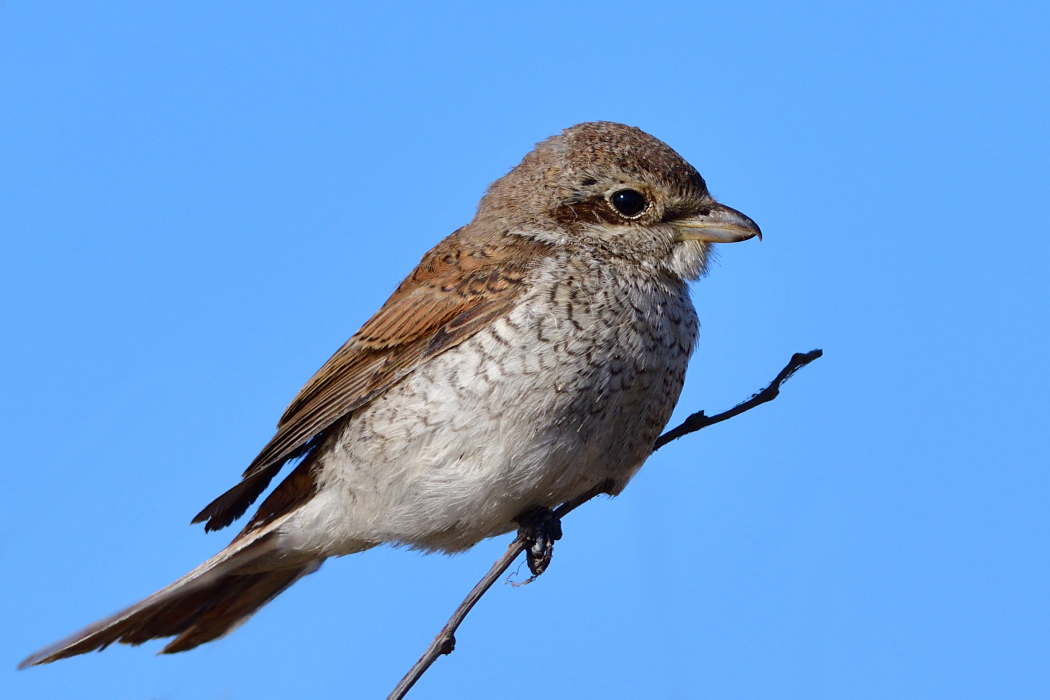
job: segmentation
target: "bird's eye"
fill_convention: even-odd
[[[611,195],[609,200],[613,207],[622,215],[629,218],[635,217],[643,211],[647,206],[647,202],[645,196],[634,190],[626,189],[615,192]]]

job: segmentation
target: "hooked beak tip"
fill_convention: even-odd
[[[692,240],[719,243],[728,243],[744,241],[757,236],[762,241],[762,231],[754,221],[742,213],[729,207],[716,203],[700,214],[675,221],[673,224],[677,230],[676,241]]]

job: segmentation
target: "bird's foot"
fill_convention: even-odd
[[[562,537],[561,521],[548,507],[536,506],[517,518],[520,533],[524,534],[526,546],[527,564],[534,578],[544,573],[551,561],[553,549],[553,543]]]

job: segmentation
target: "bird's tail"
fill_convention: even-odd
[[[33,654],[19,664],[19,668],[42,664],[104,648],[116,642],[135,645],[157,638],[175,637],[160,653],[174,653],[188,650],[230,632],[245,621],[259,609],[302,577],[317,570],[324,560],[282,556],[277,547],[276,527],[281,523],[279,519],[266,528],[244,533],[218,554],[178,580],[129,608],[97,622],[71,636]]]

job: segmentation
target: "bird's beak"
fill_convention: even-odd
[[[676,230],[675,241],[699,241],[721,243],[737,242],[747,240],[756,236],[761,240],[763,236],[758,225],[747,216],[736,210],[714,202],[709,208],[697,215],[671,222]]]

